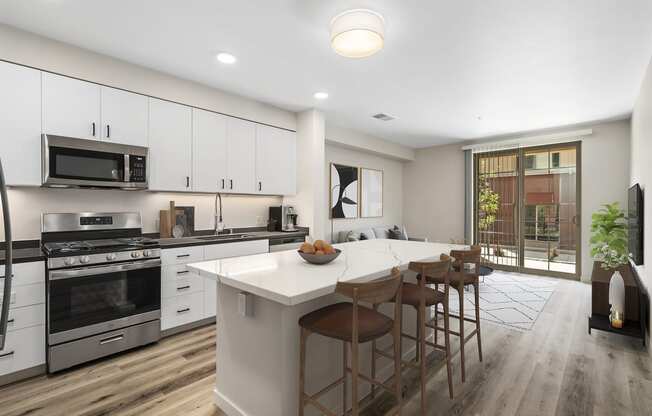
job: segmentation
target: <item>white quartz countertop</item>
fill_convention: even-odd
[[[440,254],[444,253],[448,254],[452,249],[464,249],[465,246],[437,243],[381,239],[335,244],[342,252],[338,258],[326,265],[313,265],[305,262],[295,250],[223,259],[189,264],[188,268],[202,276],[214,279],[225,285],[289,306],[296,305],[333,293],[338,281],[367,281],[386,276],[395,265],[405,271],[410,261],[424,261],[438,259]]]

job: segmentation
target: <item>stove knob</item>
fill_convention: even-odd
[[[90,261],[90,257],[88,256],[84,256],[80,257],[80,262],[84,264],[89,262]]]
[[[76,260],[74,257],[69,257],[64,259],[64,264],[68,266],[73,265],[75,264]]]
[[[112,253],[110,253],[106,255],[106,259],[109,261],[112,261],[116,259],[116,254]]]
[[[152,255],[152,254],[151,250],[144,250],[143,253],[143,257],[148,257]]]
[[[139,258],[141,254],[140,252],[136,251],[135,251],[131,253],[131,257],[134,258]]]

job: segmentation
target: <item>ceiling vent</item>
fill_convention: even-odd
[[[384,121],[389,121],[394,120],[394,117],[388,115],[383,113],[379,113],[372,116],[373,118]]]

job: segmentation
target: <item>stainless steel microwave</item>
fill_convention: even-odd
[[[147,164],[148,148],[100,141],[42,134],[42,185],[52,187],[90,187],[132,189],[147,189],[148,185]]]

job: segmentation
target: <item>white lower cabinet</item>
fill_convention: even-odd
[[[188,270],[187,264],[197,262],[266,253],[269,251],[269,240],[259,240],[167,249],[163,249],[161,255],[162,260],[161,293],[161,329],[165,330],[192,323],[202,319],[214,317],[216,313],[217,285],[213,279],[204,278]]]
[[[5,347],[0,352],[0,377],[41,365],[45,363],[45,270],[43,262],[15,263],[13,271],[14,276],[11,295],[8,322],[8,330]],[[0,283],[0,294],[4,284],[4,278]],[[0,266],[0,274],[4,274],[4,266]]]

